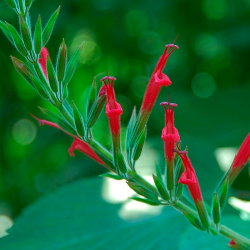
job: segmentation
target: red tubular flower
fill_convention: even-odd
[[[54,123],[44,120],[39,119],[31,114],[34,119],[38,120],[39,125],[48,125],[56,128],[61,130],[67,134],[74,138],[74,140],[68,151],[69,151],[70,156],[74,156],[74,150],[78,150],[97,162],[102,165],[106,167],[106,165],[98,156],[89,146],[89,145],[75,136],[67,132],[61,128],[61,127]]]
[[[47,69],[47,65],[46,67],[47,61],[48,51],[44,46],[41,51],[41,55],[40,53],[41,58],[38,59],[38,61],[41,67],[43,72],[46,77],[47,78],[48,78]]]
[[[178,182],[184,184],[186,184],[193,199],[196,204],[200,201],[203,201],[202,195],[199,183],[194,169],[189,158],[188,159],[187,153],[186,151],[182,151],[174,149],[173,151],[178,153],[179,157],[180,156],[185,169]]]
[[[176,145],[180,139],[180,137],[178,131],[174,126],[174,107],[176,107],[178,105],[174,103],[165,102],[159,103],[164,107],[165,111],[165,126],[162,131],[162,135],[161,137],[164,142],[165,156],[166,160],[169,162],[171,162],[174,158],[174,154],[173,149],[175,149]],[[166,106],[167,104],[168,108],[166,108],[165,104]],[[172,106],[172,110],[171,108]]]
[[[167,75],[162,72],[166,64],[167,60],[174,50],[180,48],[176,45],[172,44],[165,45],[165,49],[162,56],[161,56],[151,77],[145,93],[144,96],[141,111],[142,113],[147,107],[148,109],[148,114],[151,111],[157,98],[162,86],[168,86],[172,83]]]
[[[113,86],[113,82],[117,79],[115,77],[107,76],[105,78],[104,76],[101,80],[106,88],[107,101],[106,110],[106,114],[109,120],[109,123],[112,136],[118,137],[116,136],[120,135],[120,116],[123,112],[123,111],[119,103],[116,102],[115,94]],[[103,93],[103,89],[101,89],[102,91]],[[107,79],[107,83],[106,81]]]
[[[244,166],[247,162],[250,157],[250,132],[246,137],[241,146],[236,156],[235,157],[232,167],[232,169],[238,168],[239,167],[240,169],[244,167]]]

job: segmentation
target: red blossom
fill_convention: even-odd
[[[31,116],[37,120],[38,120],[39,125],[46,125],[54,127],[61,130],[70,136],[74,138],[74,140],[71,146],[68,151],[69,151],[70,156],[74,156],[74,150],[78,150],[91,158],[100,164],[104,166],[106,166],[105,164],[98,156],[89,146],[89,145],[75,136],[62,129],[61,127],[54,123],[50,122],[46,120],[42,120],[38,118],[31,114]]]
[[[116,102],[115,94],[113,86],[113,83],[116,78],[111,76],[105,76],[107,77],[103,77],[101,80],[104,84],[104,86],[102,88],[105,86],[106,90],[107,100],[106,110],[106,114],[109,120],[109,122],[111,133],[112,135],[117,136],[119,133],[120,135],[120,116],[123,112],[123,111],[119,103]],[[107,79],[107,83],[106,81]],[[102,91],[103,92],[103,88]]]
[[[172,161],[174,158],[174,154],[173,149],[175,149],[176,145],[180,139],[180,137],[178,131],[174,126],[174,107],[178,106],[175,103],[163,102],[159,104],[162,105],[164,107],[165,111],[165,126],[162,131],[162,135],[161,137],[164,142],[165,156],[165,157],[168,161]],[[167,105],[168,108],[167,109],[165,105]],[[172,106],[172,110],[171,108]]]
[[[40,53],[41,58],[38,59],[38,61],[41,67],[43,72],[46,77],[47,78],[48,78],[47,69],[47,56],[49,55],[48,51],[44,46],[41,51],[41,55]]]
[[[232,167],[232,169],[236,168],[238,167],[243,168],[244,166],[247,162],[250,156],[250,132],[246,137],[245,139],[241,145],[239,150],[236,156],[235,157]]]
[[[199,183],[194,169],[190,160],[187,155],[187,152],[174,149],[173,151],[178,153],[178,154],[181,158],[185,170],[181,176],[178,182],[183,184],[187,185],[187,186],[192,197],[195,203],[196,203],[199,201],[203,201],[202,195]]]
[[[180,48],[176,45],[172,44],[165,45],[165,49],[156,66],[156,67],[153,72],[148,85],[146,91],[144,95],[143,101],[141,109],[141,112],[148,108],[149,113],[152,109],[162,86],[168,87],[166,86],[168,86],[172,83],[167,75],[162,72],[166,64],[167,60],[174,50]]]
[[[229,243],[229,245],[236,245],[236,242],[233,240],[232,239]]]

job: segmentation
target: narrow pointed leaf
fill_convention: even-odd
[[[153,193],[149,190],[148,189],[144,189],[142,186],[129,182],[127,182],[127,183],[131,189],[132,189],[137,193],[140,195],[144,196],[145,197],[150,200],[157,201],[158,201],[158,199],[157,195]]]
[[[57,93],[59,88],[58,87],[58,83],[55,73],[53,65],[49,56],[48,54],[47,59],[47,66],[48,78],[50,86],[53,92]]]
[[[226,201],[228,189],[229,182],[228,179],[224,179],[226,180],[224,181],[218,194],[220,198],[220,206],[221,210],[224,208]]]
[[[59,7],[52,15],[46,25],[44,29],[42,34],[43,42],[43,46],[45,46],[49,40],[53,31],[54,26],[56,21],[59,14],[60,9],[60,5]]]
[[[170,197],[169,196],[168,191],[166,189],[164,184],[163,183],[157,176],[153,175],[153,178],[158,191],[160,195],[164,200],[168,201]]]
[[[162,177],[162,173],[160,167],[156,162],[155,165],[156,175],[158,178],[159,179],[162,181],[163,181]]]
[[[217,192],[215,192],[213,200],[213,204],[212,208],[213,214],[213,220],[215,224],[219,224],[220,220],[220,209],[219,198]]]
[[[43,108],[39,107],[39,109],[51,119],[64,130],[69,133],[75,135],[76,135],[76,132],[71,125],[68,124],[64,119],[65,118],[63,118],[49,110],[47,110]]]
[[[22,14],[23,16],[25,12],[24,10],[26,8],[24,7],[23,0],[17,0],[17,2],[19,6],[20,11]]]
[[[97,97],[97,93],[96,78],[94,78],[93,83],[90,89],[87,102],[87,114],[89,114]]]
[[[66,66],[67,62],[67,47],[65,43],[64,38],[63,41],[61,45],[60,46],[58,55],[57,64],[57,73],[58,81],[61,82],[62,82],[63,79],[65,75]]]
[[[136,120],[136,107],[134,107],[130,120],[128,126],[126,136],[126,150],[129,151],[129,144],[132,133]]]
[[[7,4],[12,8],[15,9],[16,7],[15,1],[13,0],[6,0]]]
[[[45,88],[42,82],[35,76],[31,74],[29,76],[34,84],[36,89],[41,96],[45,99],[47,100],[50,99],[50,96],[48,92]]]
[[[134,161],[138,160],[140,156],[145,142],[146,136],[147,127],[145,126],[144,130],[141,133],[138,137],[137,142],[136,140],[133,152],[133,156],[132,157]]]
[[[35,52],[38,56],[40,54],[42,47],[42,31],[41,16],[39,15],[35,28],[34,37],[34,44]]]
[[[100,177],[105,177],[110,178],[116,180],[121,180],[124,178],[118,175],[111,174],[107,173],[104,174],[100,175]]]
[[[147,199],[145,199],[137,197],[130,197],[130,199],[140,202],[150,205],[155,206],[161,205],[160,204],[154,201]]]
[[[26,8],[30,7],[32,3],[34,0],[25,0],[25,4]]]
[[[66,70],[65,76],[63,80],[63,84],[65,84],[69,83],[75,71],[77,65],[78,59],[81,53],[83,46],[83,42],[76,50],[72,56],[71,57],[67,65]]]
[[[27,50],[30,51],[32,50],[32,41],[30,32],[28,27],[26,23],[21,14],[19,15],[20,21],[21,30],[23,41]]]
[[[82,117],[78,109],[74,103],[72,100],[72,102],[73,109],[74,115],[75,124],[78,134],[82,137],[83,137],[85,133],[84,132],[83,118]]]
[[[103,95],[99,97],[98,98],[93,105],[88,118],[87,123],[87,128],[89,128],[93,127],[100,115],[103,108],[105,104],[107,99],[106,96],[107,95]]]
[[[18,51],[25,57],[28,55],[28,52],[25,47],[20,36],[19,35],[16,29],[10,24],[6,22],[6,24],[11,34],[13,40],[15,44]]]
[[[203,201],[199,201],[199,199],[196,203],[196,207],[200,218],[201,223],[205,229],[206,228],[208,230],[210,226],[210,222],[206,208]]]
[[[63,91],[63,100],[66,100],[67,99],[69,94],[68,89],[68,84],[66,84],[65,86],[64,84]]]
[[[123,156],[119,149],[115,149],[114,156],[114,162],[117,169],[118,173],[125,174],[127,173],[127,167]]]
[[[0,20],[0,27],[2,31],[7,38],[11,43],[12,44],[14,44],[14,42],[12,38],[12,36],[7,26],[4,22]]]
[[[205,231],[204,227],[202,225],[199,220],[200,219],[198,219],[194,216],[191,214],[187,213],[183,213],[184,215],[190,222],[193,226],[202,231]]]

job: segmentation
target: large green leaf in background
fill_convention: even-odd
[[[204,233],[192,228],[182,215],[170,207],[164,208],[160,214],[156,216],[150,215],[146,216],[130,214],[127,219],[121,219],[118,212],[124,204],[111,204],[104,201],[101,195],[103,183],[102,178],[93,178],[79,181],[61,188],[45,196],[29,207],[25,209],[23,213],[15,222],[13,228],[9,230],[9,235],[0,240],[0,250],[75,250],[114,249],[118,250],[127,249],[133,250],[162,249],[227,249],[228,240],[220,236],[207,235]],[[234,217],[228,218],[224,221],[229,221],[231,225],[237,223],[237,229],[248,232],[248,236],[250,236],[249,223],[243,222],[238,218]]]

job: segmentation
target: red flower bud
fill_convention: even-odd
[[[199,183],[194,169],[189,158],[188,159],[187,153],[186,151],[182,151],[174,149],[173,151],[177,153],[180,156],[185,169],[178,182],[183,184],[187,185],[187,186],[192,197],[195,203],[196,203],[199,201],[203,201],[202,195]]]
[[[47,69],[46,64],[47,66],[47,56],[49,55],[48,51],[44,46],[41,51],[41,55],[40,53],[41,58],[38,59],[38,61],[46,78],[48,78]]]
[[[104,84],[104,86],[102,88],[105,86],[106,90],[107,100],[106,110],[106,114],[109,120],[109,122],[111,133],[112,135],[117,136],[119,133],[120,135],[120,116],[123,112],[123,111],[119,103],[116,102],[115,94],[113,86],[113,82],[117,79],[115,77],[107,76],[105,78],[104,76],[101,80]],[[102,90],[102,91],[103,92],[105,90]],[[107,79],[107,83],[106,81]]]
[[[168,86],[172,83],[167,75],[166,75],[162,72],[166,64],[167,60],[174,50],[180,48],[176,45],[172,44],[165,45],[165,49],[157,64],[155,69],[151,77],[144,96],[142,105],[141,110],[141,112],[147,108],[148,106],[148,112],[150,113],[160,91],[162,86]]]
[[[174,154],[173,149],[175,149],[176,145],[180,139],[180,137],[178,131],[174,126],[174,107],[178,105],[176,104],[167,102],[163,102],[159,104],[162,105],[164,107],[165,111],[165,126],[162,131],[162,135],[161,137],[164,142],[165,156],[165,157],[169,162],[173,160],[174,158]],[[166,108],[165,104],[166,106],[167,104],[168,108]],[[171,108],[172,106],[172,110]]]

